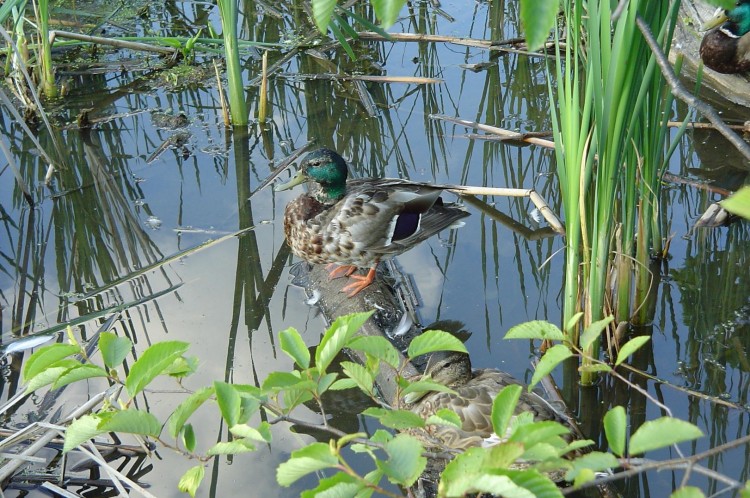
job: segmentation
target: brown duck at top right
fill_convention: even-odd
[[[750,0],[739,0],[734,8],[730,10],[719,9],[713,17],[704,24],[703,29],[712,29],[704,37],[700,46],[700,56],[706,66],[718,72],[727,74],[736,73],[750,72]]]

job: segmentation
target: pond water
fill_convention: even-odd
[[[313,347],[326,326],[288,271],[294,259],[283,241],[282,210],[299,192],[254,191],[283,158],[309,141],[335,149],[348,160],[354,177],[389,176],[429,182],[535,188],[558,214],[561,210],[553,154],[545,149],[467,137],[472,130],[429,117],[440,113],[517,131],[550,130],[545,59],[451,44],[362,41],[355,44],[357,62],[337,48],[297,52],[268,83],[272,119],[264,133],[254,123],[246,133],[224,129],[212,65],[196,83],[164,89],[184,76],[155,82],[136,53],[135,69],[112,63],[101,72],[69,64],[58,71],[72,87],[64,106],[54,110],[55,136],[66,161],[47,188],[44,184],[45,167],[11,116],[0,112],[1,139],[10,146],[38,206],[31,210],[23,201],[10,168],[0,166],[0,203],[3,234],[0,238],[0,316],[3,344],[73,321],[75,335],[85,340],[115,311],[123,310],[114,330],[133,339],[138,353],[159,340],[185,340],[200,361],[199,372],[184,383],[191,390],[218,380],[257,384],[271,371],[291,369],[291,361],[279,350],[278,331],[294,326]],[[668,183],[664,187],[662,219],[665,233],[672,236],[669,257],[661,266],[653,321],[648,330],[654,341],[634,363],[660,380],[729,402],[725,406],[634,375],[634,379],[673,410],[674,415],[697,424],[707,436],[683,451],[698,452],[748,434],[750,315],[750,224],[688,232],[715,196],[692,186]],[[396,259],[419,293],[421,321],[456,320],[471,334],[467,342],[475,367],[498,367],[528,381],[535,346],[502,338],[509,327],[535,318],[560,323],[563,279],[563,241],[537,225],[534,207],[527,199],[489,198],[484,200],[506,217],[500,221],[472,207],[464,228],[443,233]],[[253,489],[252,496],[296,496],[312,482],[303,480],[290,490],[277,487],[275,467],[311,438],[276,425],[273,444],[254,453],[218,460],[208,467],[201,495],[224,496]],[[415,4],[392,30],[498,40],[518,36],[517,3],[443,1],[444,16],[427,2]],[[744,181],[750,167],[713,133],[686,133],[669,167],[673,174],[712,181],[732,190]],[[576,409],[595,440],[601,438],[596,425],[606,407],[625,404],[634,421],[662,416],[660,410],[633,391],[609,381],[582,391]],[[56,397],[34,396],[3,420],[11,428],[70,409],[105,387],[93,382],[70,387]],[[140,479],[157,496],[177,495],[176,481],[194,462],[162,448],[157,459],[127,466],[146,468]],[[291,32],[292,10],[278,18],[250,15],[241,36],[282,45],[269,53],[269,64],[286,55],[295,39],[311,31]],[[370,83],[303,79],[292,75],[332,72],[440,78],[440,84]],[[667,496],[683,474],[663,472],[643,475],[624,484],[625,496]],[[137,402],[164,419],[185,396],[177,386],[164,380]],[[742,482],[750,476],[746,446],[702,462],[707,466]],[[200,448],[207,448],[227,433],[215,411],[206,408],[195,415]],[[17,393],[25,352],[5,357],[2,379],[3,400]],[[84,108],[94,117],[114,116],[88,131],[66,126]],[[177,130],[161,125],[159,113],[185,113],[188,123]],[[244,60],[244,76],[249,83],[260,71],[260,60],[253,51]],[[193,3],[175,4],[189,25],[202,17]],[[252,116],[256,111],[259,88],[251,83],[245,92]],[[707,490],[716,485],[696,475],[690,482]],[[666,451],[647,455],[655,460],[676,456]],[[168,140],[173,145],[156,157],[150,157]],[[739,110],[738,119],[750,119],[750,110]],[[686,111],[677,107],[674,119],[683,119]],[[52,147],[51,137],[42,135],[43,146]]]

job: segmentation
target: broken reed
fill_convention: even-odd
[[[564,324],[572,342],[577,345],[579,329],[614,312],[620,320],[630,320],[632,307],[640,306],[632,296],[632,253],[636,254],[639,278],[647,274],[650,254],[660,244],[661,236],[658,221],[659,176],[668,157],[666,149],[668,112],[672,101],[652,55],[636,25],[636,17],[640,16],[659,34],[662,46],[669,48],[680,2],[665,3],[636,0],[627,3],[616,20],[609,4],[593,1],[583,2],[564,1],[567,26],[581,26],[581,29],[569,29],[564,47],[556,37],[556,88],[550,87],[550,92],[559,107],[552,110],[557,162],[567,228],[567,250],[564,298]],[[617,291],[610,301],[607,282],[614,263],[612,244],[617,231],[622,258],[616,267]],[[581,381],[589,385],[596,375],[584,364]],[[597,340],[586,353],[590,357],[598,357],[599,344]],[[584,312],[583,324],[572,319],[579,310]],[[635,295],[641,300],[646,292],[639,288]],[[637,285],[644,285],[645,279],[638,278]]]

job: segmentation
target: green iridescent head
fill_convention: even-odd
[[[320,202],[329,203],[339,200],[346,193],[346,183],[348,172],[347,164],[339,154],[332,150],[326,148],[322,148],[309,153],[302,162],[298,171],[289,182],[276,186],[275,191],[286,190],[307,181],[312,182],[310,194]]]
[[[703,26],[705,30],[721,25],[721,29],[732,36],[741,37],[750,31],[750,0],[739,0],[734,8],[730,10],[718,9],[712,18],[707,21]]]

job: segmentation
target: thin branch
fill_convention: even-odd
[[[687,90],[678,78],[663,51],[651,32],[649,27],[641,16],[637,16],[636,23],[655,57],[665,79],[671,87],[673,95],[695,109],[708,119],[724,137],[742,153],[745,158],[750,159],[750,146],[727,125],[723,122],[720,116],[712,107],[701,100]]]

